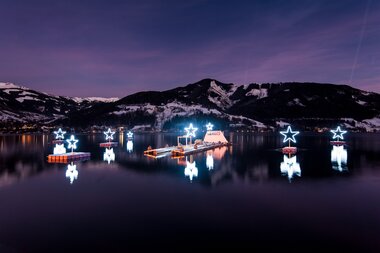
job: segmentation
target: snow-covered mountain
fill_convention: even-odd
[[[94,125],[118,125],[138,129],[140,125],[150,129],[158,130],[180,128],[191,120],[201,124],[211,120],[220,127],[227,128],[269,129],[282,126],[290,123],[304,129],[332,127],[339,123],[348,128],[370,131],[380,130],[380,94],[362,91],[345,85],[306,83],[251,84],[245,85],[228,84],[210,79],[204,79],[195,83],[161,92],[155,91],[141,92],[130,95],[120,99],[84,98],[72,98],[49,95],[11,84],[1,83],[0,88],[0,120],[2,124],[27,123],[37,123],[45,125],[55,125],[59,124],[76,127],[77,126],[86,127]]]

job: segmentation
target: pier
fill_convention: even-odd
[[[181,146],[171,151],[171,154],[173,158],[184,157],[182,156],[190,155],[195,153],[202,152],[213,149],[231,145],[232,144],[226,143],[204,143],[202,144],[196,145]]]
[[[106,148],[112,147],[116,147],[118,146],[118,142],[107,142],[103,143],[100,143],[99,146],[102,147],[108,147]]]

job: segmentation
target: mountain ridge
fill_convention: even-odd
[[[98,125],[122,126],[132,128],[159,131],[171,129],[180,129],[190,118],[202,124],[210,120],[214,121],[219,128],[230,129],[272,130],[286,124],[294,124],[303,129],[323,128],[338,124],[354,130],[369,131],[380,131],[380,94],[360,90],[347,85],[291,82],[277,83],[253,83],[242,85],[230,83],[223,83],[211,78],[206,78],[194,83],[163,91],[142,91],[120,98],[73,98],[62,96],[56,96],[32,90],[28,88],[11,84],[0,83],[0,123],[4,131],[8,126],[17,127],[28,125],[32,128],[45,127],[53,127],[59,125],[86,128]]]

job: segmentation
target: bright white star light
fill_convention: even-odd
[[[77,148],[76,144],[78,141],[79,140],[75,139],[74,135],[71,135],[69,140],[68,138],[66,141],[68,144],[68,149],[72,149],[70,150],[74,151],[72,150]]]
[[[127,134],[127,138],[132,138],[133,136],[133,134],[130,130]]]
[[[186,160],[186,164],[187,164],[184,172],[185,176],[188,176],[191,182],[193,178],[193,177],[197,177],[198,175],[198,169],[197,169],[195,161],[192,163],[191,163],[187,161]]]
[[[282,174],[286,174],[287,175],[289,180],[290,180],[296,175],[300,177],[301,175],[301,170],[300,165],[301,164],[297,163],[296,156],[289,158],[285,155],[284,156],[283,161],[280,165],[280,169]]]
[[[72,164],[68,164],[68,167],[66,171],[66,178],[69,178],[70,180],[70,184],[72,184],[74,180],[76,180],[78,177],[78,172],[76,168],[76,165]]]
[[[292,131],[291,126],[288,126],[287,130],[285,131],[280,131],[280,134],[284,136],[284,140],[283,141],[284,143],[288,141],[292,141],[292,142],[296,143],[295,136],[299,134],[299,131]]]
[[[131,153],[133,150],[133,143],[130,139],[128,142],[127,140],[127,144],[126,147],[128,152]]]
[[[189,136],[195,137],[196,134],[195,133],[198,129],[199,128],[194,128],[192,123],[190,123],[189,127],[185,128],[186,133],[186,137],[191,137]]]
[[[53,151],[53,154],[62,154],[66,153],[66,147],[65,149],[64,144],[56,144]]]
[[[209,122],[206,126],[207,130],[208,131],[212,131],[214,126],[214,125]]]
[[[59,128],[58,131],[54,131],[53,133],[57,136],[54,138],[59,139],[64,139],[64,134],[67,132],[63,131],[61,130],[63,129]]]
[[[110,130],[112,129],[108,128],[108,129],[105,133],[104,131],[105,137],[105,139],[108,140],[113,140],[113,135],[116,133]]]
[[[115,161],[115,154],[113,150],[113,148],[109,149],[107,148],[104,153],[103,158],[103,160],[108,162],[109,165],[111,161]]]
[[[341,130],[339,125],[336,130],[332,130],[330,131],[334,134],[333,139],[338,139],[339,141],[339,139],[343,140],[344,139],[343,135],[347,133],[347,131]]]

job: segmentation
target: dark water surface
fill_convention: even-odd
[[[0,136],[0,252],[111,252],[162,251],[169,249],[179,252],[209,248],[234,249],[259,249],[261,253],[273,250],[280,252],[309,252],[313,250],[343,252],[380,252],[380,134],[347,134],[347,145],[344,149],[330,146],[329,135],[300,134],[298,146],[301,150],[296,157],[289,160],[275,149],[282,147],[281,138],[278,134],[251,134],[231,133],[228,138],[233,142],[233,146],[178,159],[165,158],[155,159],[144,157],[143,152],[149,144],[153,147],[176,143],[176,136],[167,134],[136,134],[133,141],[133,151],[125,136],[115,136],[120,145],[114,149],[115,161],[103,161],[105,149],[97,145],[104,140],[102,135],[78,135],[79,140],[78,151],[91,151],[91,161],[75,162],[76,170],[69,172],[67,164],[49,164],[45,157],[53,151],[52,137],[39,135]]]

